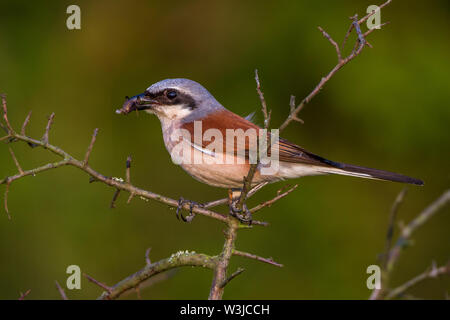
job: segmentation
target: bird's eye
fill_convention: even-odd
[[[168,90],[170,91],[167,91],[166,95],[169,99],[173,99],[177,96],[177,92],[173,90]]]

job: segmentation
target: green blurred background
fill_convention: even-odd
[[[2,1],[0,5],[0,91],[7,94],[11,121],[18,128],[29,110],[34,110],[28,133],[37,138],[42,136],[49,113],[57,113],[49,140],[77,157],[82,158],[95,127],[101,129],[89,163],[104,175],[123,176],[126,156],[133,155],[132,180],[136,185],[177,199],[181,196],[202,202],[224,197],[225,190],[209,187],[194,180],[171,162],[162,141],[159,120],[147,115],[121,117],[114,113],[126,97],[139,93],[153,83],[170,77],[186,77],[200,82],[225,106],[238,114],[246,115],[260,108],[254,80],[254,69],[258,68],[268,105],[273,111],[273,125],[278,126],[287,114],[290,93],[302,99],[336,63],[335,50],[316,28],[320,24],[335,39],[341,41],[349,25],[348,17],[356,13],[363,15],[372,1],[276,1],[270,2],[214,1],[75,1],[81,8],[81,30],[66,29],[66,9],[73,1]],[[382,13],[382,21],[392,21],[384,30],[375,32],[368,38],[374,49],[366,48],[361,55],[338,73],[301,113],[304,125],[292,124],[283,135],[311,151],[334,160],[394,171],[421,178],[426,182],[424,187],[411,187],[398,217],[406,223],[449,187],[450,7],[447,1],[422,2],[393,1]],[[53,281],[66,282],[66,266],[74,264],[99,280],[111,285],[143,267],[145,249],[152,246],[151,257],[154,262],[179,250],[193,250],[210,254],[217,254],[223,246],[222,224],[199,215],[191,225],[176,220],[174,211],[159,203],[136,199],[126,205],[127,194],[122,194],[113,210],[109,206],[114,190],[102,184],[89,184],[87,175],[71,166],[13,182],[9,197],[9,206],[13,219],[8,221],[2,205],[0,211],[0,299],[16,299],[20,292],[31,288],[30,299],[60,299]],[[237,257],[232,259],[231,271],[242,265],[248,270],[227,287],[224,299],[366,299],[370,293],[366,286],[366,267],[375,263],[384,246],[390,206],[403,185],[341,176],[322,176],[296,180],[300,187],[287,198],[258,214],[257,218],[269,221],[272,226],[239,232],[238,249],[273,258],[286,266],[282,269]],[[403,253],[393,276],[394,287],[426,269],[433,260],[442,265],[450,258],[448,206],[414,235],[414,246]],[[172,278],[141,291],[144,299],[207,298],[213,273],[202,269],[180,269]],[[55,160],[55,155],[18,143],[11,145],[23,167],[27,169]],[[410,292],[421,298],[444,298],[450,283],[448,279],[426,281]],[[66,291],[70,299],[93,299],[102,291],[83,278],[81,290]],[[0,145],[0,177],[16,172],[6,144]],[[278,183],[268,187],[251,200],[251,205],[272,196],[284,183]]]

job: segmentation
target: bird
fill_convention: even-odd
[[[244,177],[248,174],[251,164],[255,162],[255,148],[258,157],[258,148],[265,139],[261,139],[265,134],[266,138],[267,158],[274,154],[273,163],[263,163],[262,158],[256,159],[257,167],[251,184],[270,183],[282,180],[317,175],[334,174],[419,185],[424,185],[422,180],[391,172],[333,161],[313,153],[281,137],[276,137],[251,121],[232,112],[219,103],[212,94],[199,83],[185,78],[163,79],[151,85],[142,93],[126,99],[121,108],[115,111],[119,114],[127,114],[134,111],[143,111],[157,116],[160,121],[164,143],[174,162],[179,165],[190,175],[197,180],[208,185],[233,190],[242,188]],[[236,143],[244,132],[244,143]],[[250,134],[245,136],[247,132],[256,134],[256,142]],[[230,135],[240,136],[228,139]]]

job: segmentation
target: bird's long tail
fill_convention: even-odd
[[[324,173],[329,173],[345,175],[366,178],[371,179],[384,180],[411,184],[420,185],[424,184],[422,180],[395,173],[382,170],[375,169],[342,163],[326,160],[326,163],[331,167],[324,167],[323,170]]]

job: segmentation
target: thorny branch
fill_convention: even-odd
[[[98,299],[104,300],[109,299],[116,299],[124,293],[130,290],[137,288],[144,281],[156,275],[169,270],[185,266],[194,266],[201,267],[213,270],[216,268],[217,261],[217,257],[194,252],[184,251],[180,251],[167,258],[150,264],[146,264],[145,267],[111,287],[104,285],[100,287],[107,288],[107,289]]]
[[[146,253],[146,264],[144,268],[112,286],[108,286],[90,276],[84,274],[87,279],[105,290],[99,299],[115,299],[132,290],[136,290],[139,296],[140,285],[151,278],[172,269],[184,266],[194,266],[206,268],[212,270],[214,274],[209,299],[222,299],[224,288],[229,282],[245,270],[241,268],[227,277],[229,261],[233,255],[240,256],[281,267],[283,266],[269,258],[265,258],[235,249],[235,243],[238,229],[251,227],[241,223],[236,218],[209,209],[229,202],[230,198],[224,198],[201,205],[182,204],[182,209],[221,221],[226,225],[224,246],[222,252],[216,256],[211,256],[200,253],[185,251],[180,251],[168,258],[152,263],[149,257],[149,249]],[[32,147],[43,147],[63,159],[29,170],[23,170],[18,161],[12,149],[10,149],[11,156],[18,170],[17,174],[4,178],[0,183],[6,185],[4,204],[5,210],[10,218],[7,202],[7,198],[11,183],[26,176],[33,175],[64,166],[74,166],[90,175],[90,182],[101,182],[116,189],[110,206],[115,207],[115,202],[122,191],[129,193],[127,204],[135,197],[157,201],[175,208],[179,207],[179,201],[162,195],[136,187],[131,182],[131,157],[127,158],[126,164],[125,179],[106,176],[93,169],[89,164],[89,159],[97,138],[98,129],[95,129],[83,160],[78,160],[62,149],[49,143],[49,135],[55,114],[50,115],[43,137],[39,140],[26,136],[26,128],[30,122],[31,112],[27,115],[19,134],[14,130],[9,121],[7,112],[6,97],[1,95],[4,125],[0,123],[0,127],[6,132],[6,136],[0,137],[0,141],[12,142],[21,141],[26,143]],[[295,106],[295,96],[290,97],[290,111],[289,115],[279,128],[280,132],[293,121],[304,122],[297,116],[302,109],[342,67],[359,55],[366,45],[371,46],[365,39],[374,29],[362,33],[360,25],[374,13],[370,13],[358,21],[358,15],[351,16],[352,21],[340,47],[320,26],[319,29],[323,35],[335,48],[338,60],[337,65],[325,76],[321,80],[310,94],[303,99],[299,105]],[[237,206],[243,211],[246,200],[263,187],[265,183],[250,188],[258,165],[252,165],[244,182]],[[265,129],[269,128],[271,113],[267,108],[257,71],[255,73],[256,87],[261,103]],[[277,196],[256,206],[249,210],[250,214],[270,206],[277,201],[285,197],[297,187],[297,184],[286,191],[279,190]],[[353,29],[357,35],[357,40],[352,51],[348,56],[343,57],[342,51]],[[390,251],[391,261],[395,261],[397,245]],[[63,299],[67,299],[63,289],[56,283],[57,288]],[[410,226],[410,232],[421,224],[421,220]],[[266,226],[267,223],[253,220],[251,224]],[[382,8],[392,1],[389,0],[379,7]],[[424,213],[425,217],[430,217],[431,213]],[[406,230],[404,236],[409,236]],[[404,287],[411,286],[407,283]]]
[[[312,92],[303,99],[297,107],[293,107],[293,99],[291,96],[291,109],[287,119],[283,122],[279,128],[280,132],[283,130],[293,121],[303,122],[298,116],[299,112],[317,95],[324,86],[335,74],[338,71],[344,66],[359,55],[366,45],[372,46],[367,42],[366,38],[374,29],[370,29],[364,33],[361,30],[361,24],[374,14],[374,12],[368,14],[358,21],[358,14],[351,17],[352,22],[345,36],[341,46],[320,26],[318,28],[324,37],[329,41],[336,51],[338,61],[334,68],[325,76],[321,78],[321,79]],[[348,56],[344,57],[342,52],[349,36],[354,29],[357,35],[357,40],[354,48]],[[379,6],[380,10],[391,2],[391,0],[389,0]],[[380,28],[386,24],[388,23],[380,24]]]
[[[319,26],[319,29],[335,48],[338,56],[338,64],[324,77],[310,94],[296,107],[294,97],[291,96],[290,103],[291,109],[289,115],[279,128],[280,133],[293,120],[303,122],[298,118],[298,114],[301,110],[323,87],[334,75],[339,70],[346,64],[360,54],[362,50],[367,43],[364,35],[361,30],[357,14],[352,17],[352,23],[345,37],[346,40],[354,28],[358,38],[355,44],[355,49],[346,57],[342,59],[342,54],[340,49],[336,42]],[[236,222],[230,217],[228,228],[225,232],[225,244],[220,259],[221,262],[215,272],[209,298],[212,299],[221,299],[223,292],[223,288],[219,285],[226,280],[226,272],[231,254],[234,250],[234,244],[236,236],[237,226]],[[269,206],[273,203],[269,201],[253,208],[252,211],[245,212],[245,202],[259,163],[259,154],[256,163],[251,165],[247,175],[243,180],[243,184],[241,192],[237,202],[236,209],[245,213],[245,217],[252,221],[251,213],[256,211],[266,206]],[[268,109],[261,87],[258,71],[255,70],[256,89],[261,102],[262,112],[264,116],[264,129],[268,130],[270,123],[270,119],[271,113]],[[277,197],[275,201],[288,194]],[[360,20],[365,21],[367,16]],[[390,1],[389,0],[383,6],[387,5]]]
[[[414,284],[427,278],[430,276],[419,276],[402,286],[392,291],[389,290],[389,284],[390,276],[397,261],[401,253],[410,243],[412,234],[420,227],[432,218],[442,208],[450,202],[450,190],[446,190],[441,196],[427,207],[409,223],[402,228],[399,236],[396,241],[395,245],[391,248],[387,246],[388,250],[383,257],[384,263],[382,264],[381,289],[374,289],[370,297],[371,300],[396,297]],[[392,211],[388,230],[391,229],[393,224],[398,205],[404,197],[405,191],[403,190],[396,199]],[[388,231],[387,239],[387,243],[390,243],[392,235],[391,231]]]
[[[62,299],[64,300],[68,300],[68,298],[64,290],[60,285],[57,280],[56,282],[55,280],[55,284],[57,289],[60,294]]]
[[[0,180],[0,184],[6,184],[4,203],[5,210],[10,218],[7,201],[11,183],[19,179],[68,165],[76,167],[89,174],[91,182],[102,182],[116,189],[111,205],[113,207],[120,191],[126,191],[130,193],[130,199],[135,196],[147,199],[155,200],[173,207],[178,207],[178,201],[137,187],[131,184],[131,157],[128,157],[126,162],[125,179],[106,176],[94,170],[89,164],[89,159],[98,134],[98,129],[95,129],[83,160],[78,160],[62,149],[49,143],[49,134],[54,118],[54,113],[50,116],[42,140],[34,139],[24,134],[30,119],[30,113],[26,118],[20,134],[13,130],[8,118],[8,112],[6,98],[2,95],[3,117],[6,127],[7,139],[1,139],[10,142],[22,141],[34,147],[42,147],[62,158],[62,160],[54,162],[29,170],[23,170],[11,148],[10,153],[19,173]],[[140,283],[155,275],[165,271],[183,266],[198,266],[216,270],[220,268],[226,271],[225,261],[229,261],[233,251],[229,249],[226,254],[219,256],[226,259],[221,260],[217,257],[212,257],[202,254],[176,254],[167,259],[152,264],[146,253],[146,259],[147,265],[143,270],[112,287],[106,285],[85,274],[88,280],[105,289],[107,293],[102,296],[109,299],[117,298],[130,288],[138,288]],[[238,228],[248,228],[249,226],[243,225],[236,219],[208,209],[226,203],[229,199],[220,199],[207,203],[203,206],[196,206],[192,207],[193,212],[212,218],[233,226],[233,238],[227,243],[234,242]],[[247,197],[252,196],[266,184],[261,184],[249,190]],[[220,281],[220,276],[217,283],[223,293],[223,288],[227,282]],[[253,225],[268,225],[264,222],[253,221]],[[190,206],[186,204],[182,209],[189,210]],[[58,287],[58,291],[64,298],[63,293]]]
[[[400,297],[409,289],[418,283],[424,280],[429,279],[437,278],[443,275],[450,275],[450,262],[443,266],[438,267],[434,264],[424,272],[396,288],[393,289],[387,294],[386,299],[391,299],[395,298]]]
[[[31,289],[28,289],[25,293],[21,293],[20,298],[19,296],[18,300],[23,300],[28,296],[31,291]]]

